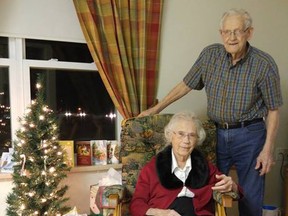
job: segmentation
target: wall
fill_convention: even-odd
[[[0,36],[7,36],[48,39],[52,40],[84,42],[84,38],[78,22],[78,18],[77,18],[72,0],[63,0],[59,1],[55,0],[44,0],[40,1],[36,0],[29,0],[25,1],[19,0],[1,0],[0,5]]]
[[[12,187],[12,182],[10,181],[3,180],[1,181],[0,179],[0,188],[1,192],[0,197],[0,216],[4,216],[5,215],[6,203],[6,198]]]
[[[220,15],[226,10],[233,7],[245,8],[251,13],[254,19],[255,34],[251,44],[271,54],[274,58],[279,67],[284,101],[284,105],[282,108],[279,134],[276,145],[282,147],[286,146],[288,121],[287,104],[287,95],[288,87],[287,82],[288,76],[287,71],[288,67],[287,63],[288,43],[286,39],[288,34],[288,1],[282,0],[277,0],[273,1],[269,0],[219,0],[215,1],[211,0],[166,0],[164,7],[163,23],[161,43],[160,76],[158,95],[159,99],[163,98],[170,89],[181,80],[196,59],[199,53],[206,45],[216,42],[220,42],[220,36],[218,32]],[[0,35],[5,36],[27,37],[36,38],[65,40],[79,42],[84,41],[75,13],[72,0],[46,0],[41,1],[35,0],[1,0],[0,5]],[[206,115],[206,97],[204,91],[194,91],[164,110],[163,112],[175,112],[183,110],[192,110],[199,114],[204,119]],[[265,203],[276,204],[274,205],[283,206],[282,200],[283,192],[283,183],[280,177],[280,164],[278,161],[273,168],[272,172],[267,175]],[[5,208],[5,197],[11,188],[11,184],[6,182],[0,182],[0,216]],[[71,178],[73,184],[85,187],[89,187],[85,180],[87,176],[84,175],[76,179]],[[78,198],[86,197],[79,189]],[[82,203],[80,209],[87,209]],[[94,176],[95,180],[96,182],[98,177]]]

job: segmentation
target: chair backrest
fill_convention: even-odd
[[[144,165],[165,146],[164,128],[168,123],[173,115],[174,114],[158,114],[156,115],[131,118],[123,121],[121,127],[121,132],[120,136],[121,142],[120,158],[122,165],[122,181],[126,188],[127,197],[131,197],[134,191],[139,172]],[[215,126],[212,121],[208,120],[203,122],[203,126],[206,132],[206,138],[203,144],[198,147],[204,154],[208,160],[215,162],[216,160],[215,148],[216,144],[216,133]]]
[[[127,197],[131,197],[134,191],[138,176],[141,169],[152,157],[164,147],[165,143],[164,132],[164,128],[170,120],[173,115],[171,114],[159,114],[157,115],[131,118],[123,121],[121,127],[121,132],[120,137],[121,143],[120,158],[122,165],[122,181],[126,188]]]

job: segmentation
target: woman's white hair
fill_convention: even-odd
[[[224,22],[226,18],[230,16],[237,15],[241,16],[244,20],[244,25],[245,29],[250,28],[248,27],[252,27],[252,18],[248,12],[246,10],[242,9],[231,9],[229,10],[223,14],[221,19],[220,22],[220,29],[223,29]]]
[[[176,129],[175,127],[178,122],[184,120],[193,122],[196,127],[197,139],[197,145],[201,145],[205,139],[206,137],[206,133],[199,118],[192,112],[181,112],[174,114],[167,125],[166,126],[164,130],[166,140],[170,145],[172,138],[172,134],[175,130]]]

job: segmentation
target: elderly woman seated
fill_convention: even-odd
[[[205,131],[200,120],[192,113],[177,113],[171,119],[165,129],[165,135],[168,145],[149,162],[144,166],[140,173],[133,196],[130,207],[131,216],[158,215],[168,216],[171,215],[177,216],[210,215],[214,215],[214,209],[213,190],[224,192],[234,191],[236,192],[240,191],[238,186],[230,177],[223,174],[212,164],[205,159],[205,158],[195,147],[203,142],[206,136]]]

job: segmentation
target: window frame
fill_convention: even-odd
[[[73,70],[90,71],[97,71],[97,68],[94,62],[90,63],[82,63],[70,62],[58,61],[53,59],[49,60],[39,60],[25,59],[25,38],[18,38],[8,37],[9,54],[9,58],[0,58],[0,67],[8,67],[9,73],[10,104],[11,130],[12,148],[13,146],[13,142],[16,138],[15,132],[20,126],[19,117],[22,117],[25,112],[25,109],[30,105],[31,101],[30,76],[30,68],[55,69],[61,69],[73,71]],[[117,116],[115,120],[115,135],[116,139],[119,139],[119,124],[122,120],[122,118],[118,111],[115,108],[115,112],[117,112]]]

